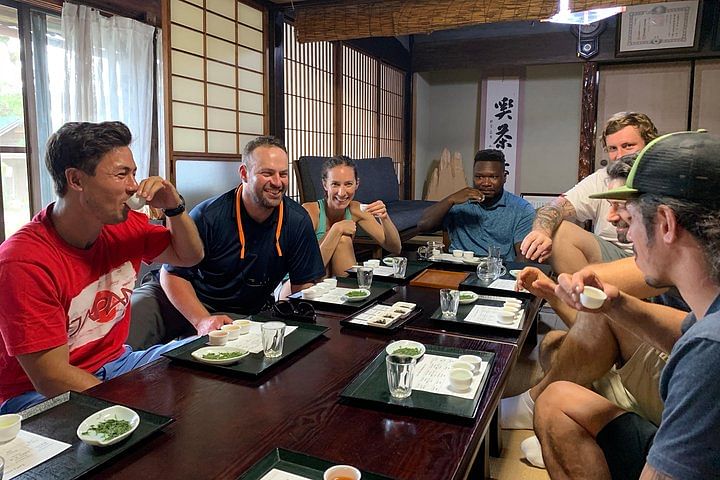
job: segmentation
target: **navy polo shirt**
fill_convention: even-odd
[[[212,311],[251,314],[259,312],[276,287],[288,272],[291,283],[300,284],[323,278],[325,271],[318,243],[308,213],[297,203],[284,195],[284,218],[280,238],[282,257],[277,254],[275,237],[278,218],[278,208],[262,224],[253,220],[242,204],[241,217],[246,242],[244,259],[240,259],[240,244],[235,211],[235,188],[225,193],[202,202],[189,213],[195,222],[204,246],[205,256],[199,264],[190,268],[185,268],[163,265],[166,270],[191,282],[200,301]]]

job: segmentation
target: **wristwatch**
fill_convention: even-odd
[[[179,215],[185,211],[185,201],[182,195],[179,194],[180,200],[180,202],[178,206],[174,208],[170,209],[163,209],[163,211],[166,217],[173,217]]]

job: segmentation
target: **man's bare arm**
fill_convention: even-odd
[[[533,223],[532,231],[528,234],[522,242],[520,248],[522,254],[529,260],[541,262],[545,261],[552,253],[552,238],[555,232],[563,221],[576,218],[576,210],[572,203],[564,197],[557,197],[552,204],[544,206],[537,210],[535,219]]]
[[[669,476],[653,468],[650,464],[646,463],[641,473],[640,480],[673,480],[673,477]]]
[[[70,390],[81,392],[102,382],[92,374],[69,364],[69,349],[67,344],[47,350],[17,356],[18,361],[32,383],[36,391],[47,397],[52,397]]]

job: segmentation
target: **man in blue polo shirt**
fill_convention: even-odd
[[[467,187],[454,193],[425,210],[417,228],[422,232],[431,232],[441,226],[448,231],[451,240],[450,249],[457,249],[474,252],[478,255],[484,256],[488,254],[488,247],[495,246],[500,248],[502,257],[507,261],[524,260],[519,247],[523,239],[531,230],[535,214],[533,207],[525,200],[504,190],[507,173],[505,169],[505,159],[503,151],[488,149],[478,151],[474,159],[473,176],[473,188]]]
[[[141,287],[141,295],[134,295],[130,339],[136,345],[154,344],[179,336],[206,333],[232,321],[229,316],[217,312],[252,314],[259,312],[267,303],[277,285],[288,273],[292,292],[299,291],[326,275],[310,217],[303,208],[285,195],[288,183],[288,157],[284,146],[274,137],[258,137],[246,146],[239,172],[242,182],[238,187],[198,204],[190,214],[196,224],[205,249],[205,258],[194,267],[184,269],[164,264],[160,274],[160,286]]]

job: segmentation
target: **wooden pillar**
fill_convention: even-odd
[[[598,67],[596,62],[586,62],[583,67],[583,85],[581,97],[581,120],[580,143],[578,181],[588,176],[594,171],[596,130],[597,124],[598,73]]]

